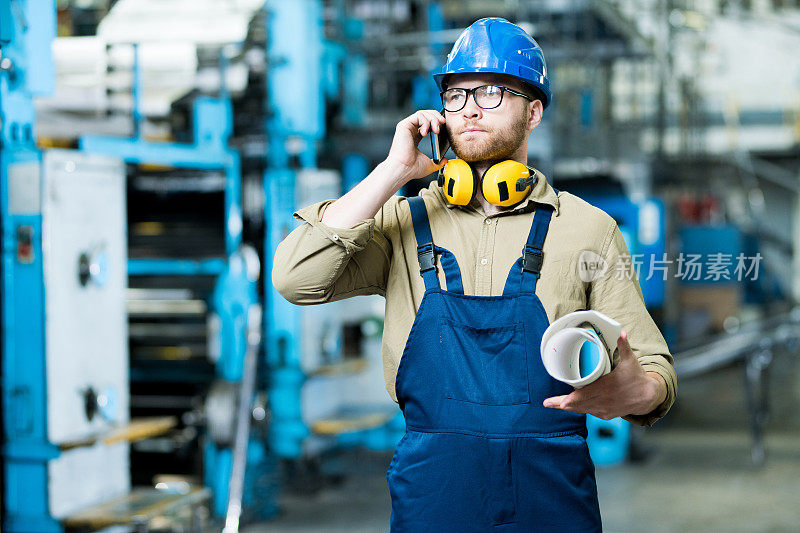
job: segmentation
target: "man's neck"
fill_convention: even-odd
[[[517,205],[511,206],[503,207],[492,204],[486,200],[483,196],[482,191],[479,189],[476,193],[476,197],[481,206],[485,216],[488,217],[492,215],[496,214],[513,209]]]

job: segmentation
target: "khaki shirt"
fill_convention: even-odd
[[[624,417],[635,424],[650,425],[665,415],[675,400],[677,381],[672,358],[664,339],[645,307],[640,287],[627,260],[628,250],[615,220],[602,210],[565,191],[556,192],[537,170],[537,180],[528,198],[514,209],[486,217],[477,199],[464,208],[450,205],[435,182],[420,192],[426,203],[434,244],[452,251],[459,265],[465,294],[484,296],[501,295],[512,264],[520,257],[528,236],[537,202],[550,204],[554,210],[543,247],[543,263],[536,289],[550,323],[570,312],[585,309],[597,310],[617,320],[627,332],[631,348],[644,370],[660,373],[667,385],[666,401],[648,415]],[[398,366],[413,322],[425,290],[418,263],[417,246],[408,203],[402,196],[392,196],[373,218],[346,229],[332,228],[320,222],[325,209],[333,200],[324,201],[297,211],[294,216],[303,223],[283,240],[276,250],[272,275],[274,287],[290,302],[303,305],[324,303],[359,295],[380,294],[386,298],[382,353],[386,390],[396,402],[395,382]],[[579,271],[578,258],[586,259],[586,249],[603,258],[608,266],[606,272],[593,278]],[[441,287],[446,287],[443,271],[438,268]],[[624,273],[617,265],[628,265]],[[615,351],[613,365],[619,361]]]

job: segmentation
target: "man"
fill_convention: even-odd
[[[387,391],[402,407],[408,428],[386,473],[392,498],[392,531],[601,531],[593,466],[585,443],[585,412],[607,419],[619,416],[637,424],[650,425],[667,413],[675,397],[676,379],[667,345],[645,308],[637,279],[614,268],[628,252],[619,229],[612,217],[575,196],[552,188],[541,173],[532,168],[498,194],[496,179],[487,187],[488,173],[508,174],[497,162],[526,165],[528,137],[538,125],[551,96],[542,49],[522,29],[500,18],[480,19],[461,34],[437,79],[446,111],[420,110],[399,123],[388,155],[358,186],[336,201],[326,201],[298,211],[295,216],[304,222],[277,247],[273,284],[291,302],[311,305],[369,293],[387,297],[383,354]],[[598,310],[624,325],[614,353],[614,370],[591,384],[576,391],[548,376],[541,362],[539,343],[546,327],[557,318],[580,309]],[[466,205],[452,205],[452,174],[441,187],[436,181],[412,200],[393,196],[404,184],[442,169],[416,147],[429,132],[446,132],[463,165],[458,187],[475,185]],[[579,255],[591,252],[609,267],[588,279],[577,267]],[[525,194],[511,205],[501,205],[520,190]]]

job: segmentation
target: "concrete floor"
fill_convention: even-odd
[[[755,468],[750,461],[750,437],[743,397],[741,368],[734,367],[680,384],[680,400],[668,417],[651,429],[635,431],[637,447],[646,457],[642,461],[596,470],[605,532],[616,532],[800,532],[800,368],[800,358],[787,353],[777,356],[771,371],[771,417],[767,429],[767,462],[762,468]],[[346,475],[341,484],[324,488],[313,494],[284,494],[280,500],[281,514],[275,520],[243,527],[243,533],[276,532],[388,532],[390,503],[385,475],[392,454],[351,449],[340,459]]]

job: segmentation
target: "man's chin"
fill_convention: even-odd
[[[469,163],[472,163],[484,161],[491,159],[494,154],[491,150],[484,149],[480,149],[476,147],[471,147],[466,149],[453,147],[454,153],[462,160]]]
[[[496,153],[488,151],[478,152],[472,151],[463,152],[465,151],[454,151],[458,158],[468,163],[477,163],[496,160],[501,158]]]

